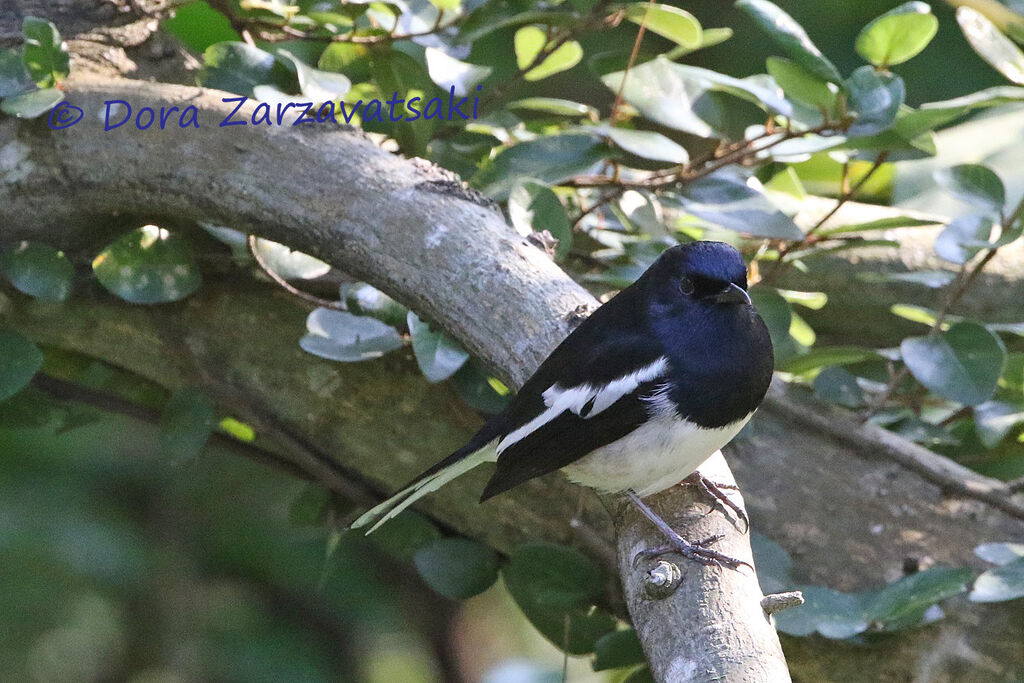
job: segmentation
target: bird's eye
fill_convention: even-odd
[[[690,295],[694,293],[695,289],[693,281],[688,277],[683,276],[679,282],[679,288],[681,292],[685,295]]]

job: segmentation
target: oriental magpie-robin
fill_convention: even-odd
[[[352,527],[372,525],[368,533],[422,497],[483,462],[496,461],[496,468],[483,493],[481,502],[534,477],[562,468],[572,481],[606,492],[624,493],[670,538],[670,549],[701,562],[735,567],[741,563],[696,543],[686,542],[640,500],[682,481],[739,432],[763,400],[772,375],[773,351],[768,331],[747,294],[746,268],[739,252],[727,244],[703,241],[668,248],[640,278],[585,319],[547,358],[502,413],[492,418],[463,446],[420,475],[400,491],[356,520]]]

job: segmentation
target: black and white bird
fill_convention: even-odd
[[[570,480],[604,492],[625,493],[669,538],[672,549],[701,562],[734,566],[740,563],[694,542],[685,541],[640,500],[672,486],[695,472],[700,464],[729,442],[749,420],[765,396],[772,375],[773,351],[769,333],[747,294],[747,268],[738,251],[725,243],[703,241],[672,247],[665,251],[635,283],[619,293],[582,322],[546,359],[501,414],[493,417],[463,446],[430,468],[387,500],[362,515],[351,525],[372,531],[427,494],[482,463],[496,461],[496,468],[483,492],[481,502],[537,476],[562,468]]]

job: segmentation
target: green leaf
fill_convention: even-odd
[[[791,608],[775,615],[777,628],[784,633],[795,636],[807,636],[816,632],[830,639],[847,639],[865,631],[869,624],[863,615],[860,603],[856,596],[820,586],[800,586],[805,601],[803,605]]]
[[[934,246],[935,253],[947,261],[961,264],[969,260],[981,249],[987,245],[995,226],[993,222],[987,217],[978,215],[965,215],[952,220],[937,237]]]
[[[159,439],[163,452],[176,460],[195,458],[209,439],[217,423],[213,404],[203,393],[194,389],[182,389],[173,393],[164,408],[161,418],[159,430]]]
[[[851,346],[843,346],[839,347],[822,347],[816,348],[805,354],[794,356],[779,364],[779,370],[799,375],[807,373],[825,366],[836,366],[857,363],[877,357],[877,353],[870,349]]]
[[[973,589],[969,595],[969,599],[974,602],[1000,602],[1024,597],[1024,556],[1006,564],[986,571],[976,578]]]
[[[199,1],[176,6],[173,14],[162,19],[160,25],[161,30],[168,32],[197,53],[201,53],[215,43],[226,41],[239,41],[242,37],[232,28],[229,18],[215,10],[207,2]]]
[[[927,609],[940,601],[957,595],[965,591],[973,573],[967,569],[957,569],[936,567],[907,576],[889,585],[877,592],[865,607],[865,617],[875,626],[888,631],[901,629],[916,625],[924,618]]]
[[[598,113],[597,109],[589,105],[564,99],[544,97],[532,97],[514,101],[504,106],[509,109],[521,109],[562,116],[596,117]]]
[[[424,516],[412,510],[405,510],[369,536],[372,542],[389,555],[403,561],[412,561],[419,549],[441,538],[441,534],[431,521]]]
[[[556,260],[563,260],[569,253],[572,246],[572,230],[565,209],[553,191],[545,185],[529,179],[524,179],[517,183],[509,194],[508,203],[508,210],[511,222],[518,232],[524,236],[536,231],[546,230],[559,241],[555,251]]]
[[[668,5],[643,2],[627,4],[623,9],[625,18],[635,24],[644,26],[649,30],[686,48],[695,49],[702,45],[702,32],[700,23],[692,14],[679,8]]]
[[[42,243],[25,241],[0,256],[0,270],[16,289],[28,295],[41,299],[53,301],[65,301],[71,292],[74,269],[63,253]]]
[[[750,296],[759,314],[767,326],[775,349],[776,361],[777,366],[796,352],[795,342],[789,334],[793,316],[790,304],[774,289],[761,285],[757,285],[749,289]]]
[[[820,51],[813,43],[804,30],[795,20],[776,5],[766,0],[739,0],[735,5],[752,17],[755,21],[787,54],[791,58],[809,72],[823,80],[835,83],[841,82],[841,77],[837,69]]]
[[[963,33],[974,50],[988,63],[1009,80],[1018,84],[1024,84],[1024,53],[986,17],[978,11],[968,6],[959,6],[956,12],[956,17]]]
[[[442,332],[435,332],[411,310],[407,315],[407,322],[411,337],[414,353],[420,369],[429,382],[440,382],[450,377],[458,371],[469,358],[469,354],[455,341]]]
[[[790,218],[784,214],[758,189],[754,181],[748,181],[740,176],[719,172],[690,183],[678,197],[685,211],[702,219],[728,229],[759,237],[792,240],[800,240],[803,234]],[[666,200],[671,196],[666,194],[662,200]]]
[[[0,111],[7,114],[21,118],[35,118],[50,110],[64,99],[64,92],[55,88],[49,88],[41,90],[35,90],[4,98],[0,105]]]
[[[615,620],[610,615],[589,606],[603,591],[604,577],[600,568],[584,555],[572,549],[548,543],[527,543],[513,550],[502,572],[507,589],[524,614],[545,637],[571,654],[586,654],[593,651],[599,638],[615,629]]]
[[[519,143],[500,152],[471,179],[471,184],[482,192],[498,201],[504,201],[515,184],[522,177],[534,178],[545,183],[554,184],[586,171],[605,157],[606,148],[589,135],[570,134],[545,136]]]
[[[286,70],[282,67],[275,68],[277,61],[273,54],[242,42],[225,42],[212,45],[204,51],[204,67],[197,76],[200,85],[254,98],[253,87],[257,85],[273,85],[283,91],[290,85]]]
[[[432,542],[419,549],[414,556],[413,561],[420,575],[429,586],[441,595],[454,600],[463,600],[478,594],[490,587],[498,579],[498,559],[496,553],[486,545],[474,540],[462,538],[444,538]]]
[[[655,683],[655,680],[649,666],[642,666],[631,672],[626,678],[622,679],[620,683]]]
[[[330,265],[316,258],[290,248],[282,244],[261,238],[257,238],[255,242],[255,250],[264,261],[270,270],[285,280],[302,279],[315,279],[328,273],[332,269]]]
[[[352,86],[351,81],[344,74],[318,70],[309,66],[288,50],[278,49],[277,54],[287,60],[294,68],[302,95],[312,100],[314,104],[338,101]]]
[[[849,106],[852,112],[856,114],[856,119],[846,133],[849,138],[874,135],[890,128],[894,123],[905,96],[905,87],[902,79],[894,74],[877,72],[871,66],[864,66],[857,69],[844,83],[849,95]]]
[[[602,75],[602,82],[613,92],[618,93],[624,77],[625,85],[621,89],[624,99],[652,121],[702,137],[726,137],[720,130],[726,120],[720,106],[709,94],[720,92],[743,99],[767,111],[789,116],[792,112],[792,105],[778,94],[774,86],[768,87],[755,80],[734,78],[708,69],[675,63],[661,56],[631,69],[627,76],[625,70]]]
[[[543,79],[576,66],[583,58],[583,49],[577,41],[569,40],[562,44],[538,63],[527,71],[523,78],[528,81],[535,81]],[[536,26],[525,26],[518,30],[514,37],[514,48],[518,66],[521,70],[529,67],[545,48],[549,42],[544,30]]]
[[[508,562],[502,569],[503,576],[509,591],[517,602],[555,608],[568,608],[589,605],[601,595],[604,587],[604,573],[600,567],[582,553],[567,547],[545,542],[530,542],[519,546],[511,552]]]
[[[968,405],[978,405],[992,397],[1006,362],[1006,350],[1000,338],[977,323],[959,322],[942,334],[905,338],[901,345],[901,354],[904,362],[915,378],[931,391],[946,398]]]
[[[10,49],[0,49],[0,98],[22,93],[30,89],[33,85],[32,80],[25,66],[21,55],[18,51]]]
[[[1002,210],[1006,200],[1006,192],[1003,183],[997,174],[988,167],[980,164],[961,164],[948,168],[937,170],[934,175],[936,182],[949,193],[961,200],[998,215]]]
[[[374,318],[323,308],[318,308],[307,316],[307,334],[300,339],[300,347],[309,353],[323,358],[344,362],[356,362],[375,359],[403,345],[402,338],[394,328]]]
[[[882,68],[903,63],[920,53],[936,35],[938,28],[938,21],[927,4],[915,1],[905,3],[873,20],[861,31],[856,40],[856,51],[866,60],[874,65]]]
[[[979,439],[986,448],[991,449],[998,447],[1005,437],[1019,424],[1024,423],[1024,406],[1020,403],[1010,403],[1003,401],[991,400],[976,406],[974,410],[974,417],[975,431]]]
[[[66,78],[70,68],[70,59],[67,47],[54,24],[46,20],[30,16],[24,18],[22,29],[24,38],[23,61],[33,81],[41,88],[50,88]]]
[[[491,67],[472,64],[458,60],[439,49],[428,46],[425,50],[425,58],[428,72],[432,80],[446,92],[453,88],[455,96],[464,97],[472,91],[476,85],[488,77],[494,71]]]
[[[188,246],[182,238],[154,225],[148,225],[123,235],[113,242],[93,260],[92,267],[99,282],[110,292],[131,303],[148,304],[171,302],[181,300],[195,291],[201,283],[200,271]]]
[[[595,655],[592,665],[593,671],[599,671],[629,667],[647,662],[645,655],[635,629],[630,628],[614,631],[603,636],[597,641],[595,648]]]
[[[396,50],[377,50],[371,53],[370,72],[381,93],[398,93],[409,99],[418,95],[422,98],[421,107],[438,92],[425,67],[412,56]],[[388,124],[389,132],[399,143],[403,150],[410,155],[425,156],[427,148],[438,120],[421,117],[414,121],[400,121]],[[406,118],[411,118],[413,114],[408,109],[408,101],[401,105]]]
[[[684,164],[689,162],[689,155],[686,149],[660,133],[643,130],[637,130],[608,126],[598,126],[591,129],[610,138],[614,143],[627,152],[646,159],[677,164]]]
[[[844,368],[840,367],[827,367],[817,374],[812,383],[815,395],[825,401],[853,409],[859,408],[865,405],[865,400],[863,392],[855,376]]]
[[[788,97],[816,109],[832,112],[835,106],[839,87],[812,74],[795,62],[784,58],[776,57],[769,57],[766,63],[768,72]]]
[[[41,351],[30,341],[15,331],[0,329],[0,401],[6,400],[26,387],[42,366],[44,357]]]

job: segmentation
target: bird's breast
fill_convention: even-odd
[[[704,461],[730,441],[750,419],[752,412],[744,417],[723,427],[707,429],[679,417],[670,411],[660,411],[631,433],[586,455],[563,469],[571,481],[610,493],[632,490],[642,497],[651,495],[674,485],[696,470]]]

